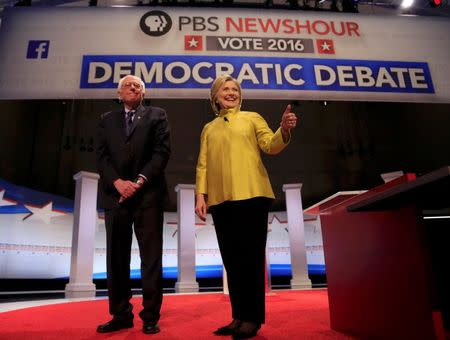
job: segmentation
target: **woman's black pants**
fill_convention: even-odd
[[[227,201],[209,208],[212,215],[222,258],[227,274],[229,293],[232,309],[232,318],[261,324],[265,322],[265,252],[267,236],[268,212],[272,200],[263,196],[250,199],[237,201]]]

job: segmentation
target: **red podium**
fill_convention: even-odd
[[[445,167],[419,177],[408,174],[350,199],[322,212],[321,219],[329,301],[331,328],[338,331],[354,335],[366,339],[418,339],[422,340],[445,339],[445,328],[449,328],[449,298],[450,282],[446,278],[450,263],[449,248],[450,220],[441,228],[431,228],[424,219],[424,211],[450,208],[450,167]]]

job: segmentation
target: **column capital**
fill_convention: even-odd
[[[195,185],[193,184],[177,184],[174,189],[176,191],[174,192],[179,192],[179,191],[184,189],[185,190],[195,190]]]
[[[81,172],[76,173],[73,177],[74,180],[78,180],[82,178],[97,179],[98,179],[100,178],[99,174],[91,172],[83,171],[79,171]]]
[[[290,184],[284,184],[282,187],[282,188],[284,192],[288,190],[297,189],[301,190],[302,186],[302,183],[294,183]]]

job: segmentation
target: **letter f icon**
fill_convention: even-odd
[[[30,40],[28,46],[27,55],[27,59],[47,59],[48,57],[50,41],[48,40],[44,41],[38,40]]]

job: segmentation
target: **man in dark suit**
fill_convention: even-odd
[[[143,333],[154,334],[160,331],[158,324],[162,299],[162,261],[163,203],[168,194],[164,171],[170,155],[170,137],[168,120],[164,110],[156,107],[143,107],[142,102],[145,92],[145,84],[140,78],[129,75],[121,79],[118,86],[118,98],[124,105],[122,110],[107,112],[101,116],[96,143],[96,158],[104,199],[106,235],[107,239],[107,279],[109,302],[109,311],[113,318],[108,322],[98,326],[97,332],[106,333],[133,327],[133,316],[130,300],[132,296],[130,282],[130,269],[132,234],[133,224],[140,251],[143,300],[143,308],[139,315],[143,321]]]

